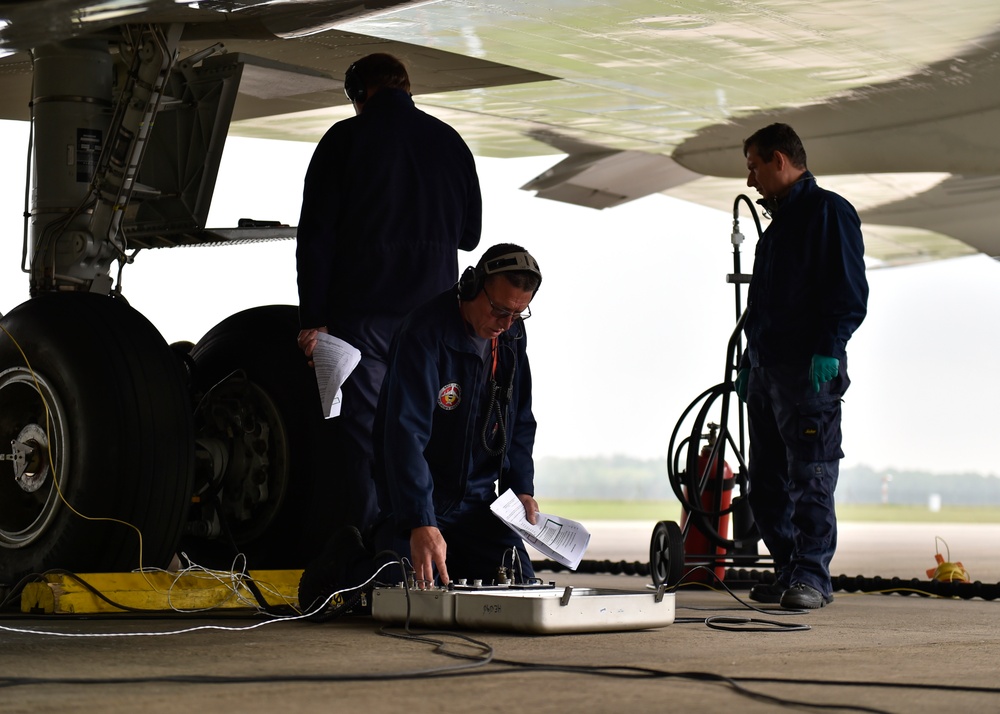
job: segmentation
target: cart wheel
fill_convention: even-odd
[[[652,534],[650,546],[650,571],[653,584],[658,587],[664,584],[668,586],[676,585],[683,575],[684,559],[684,548],[683,539],[680,527],[673,521],[660,521],[655,526]]]

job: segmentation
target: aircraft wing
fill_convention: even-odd
[[[758,128],[778,119],[793,125],[802,136],[819,183],[844,193],[858,208],[866,227],[867,254],[891,264],[978,252],[1000,255],[1000,240],[994,227],[1000,214],[1000,71],[1000,6],[989,2],[964,2],[957,6],[914,0],[893,3],[760,1],[750,2],[631,2],[489,3],[473,9],[470,3],[447,0],[422,9],[402,10],[391,17],[348,23],[350,30],[394,38],[419,35],[433,47],[467,52],[560,78],[554,81],[423,98],[422,102],[521,126],[522,151],[542,152],[539,142],[570,156],[534,184],[540,195],[600,207],[656,191],[728,210],[745,183],[742,140]],[[480,153],[511,154],[510,140],[492,143],[484,136],[476,148]]]
[[[756,129],[779,119],[793,125],[802,137],[820,184],[843,193],[858,208],[865,225],[867,255],[889,265],[979,252],[1000,256],[1000,237],[992,227],[1000,212],[1000,92],[1000,6],[991,0],[966,0],[955,7],[925,0],[880,3],[851,0],[742,0],[560,0],[556,2],[443,0],[427,2],[79,2],[38,0],[0,6],[0,44],[23,50],[31,46],[30,11],[76,8],[80,21],[59,27],[59,33],[102,31],[126,20],[95,15],[97,7],[135,10],[127,21],[187,22],[184,39],[195,47],[219,39],[229,50],[260,58],[241,90],[231,131],[245,135],[316,141],[333,121],[349,113],[338,84],[349,61],[374,50],[396,53],[410,65],[419,105],[457,126],[479,156],[566,155],[525,187],[543,197],[602,209],[657,192],[727,210],[745,186],[742,140]],[[23,51],[0,60],[1,113],[9,118],[27,110],[10,107],[8,88],[25,79]]]

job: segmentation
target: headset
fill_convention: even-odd
[[[347,97],[352,103],[364,103],[367,98],[367,90],[365,81],[357,67],[357,63],[352,63],[345,73],[344,86],[344,90]]]
[[[537,261],[526,251],[518,251],[497,256],[485,261],[481,259],[475,267],[470,266],[465,269],[457,284],[457,290],[460,301],[469,301],[474,300],[482,289],[487,277],[504,272],[517,271],[525,271],[533,273],[537,276],[540,287],[542,276]]]

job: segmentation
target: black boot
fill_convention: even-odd
[[[310,614],[310,619],[321,622],[346,614],[370,615],[373,584],[369,582],[375,570],[372,553],[366,548],[358,528],[345,526],[338,529],[329,540],[318,557],[308,564],[303,572],[298,589],[299,607],[303,614]]]

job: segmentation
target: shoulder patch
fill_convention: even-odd
[[[439,407],[446,410],[452,410],[458,407],[461,401],[461,386],[457,383],[453,382],[445,385],[439,390],[437,401]]]

